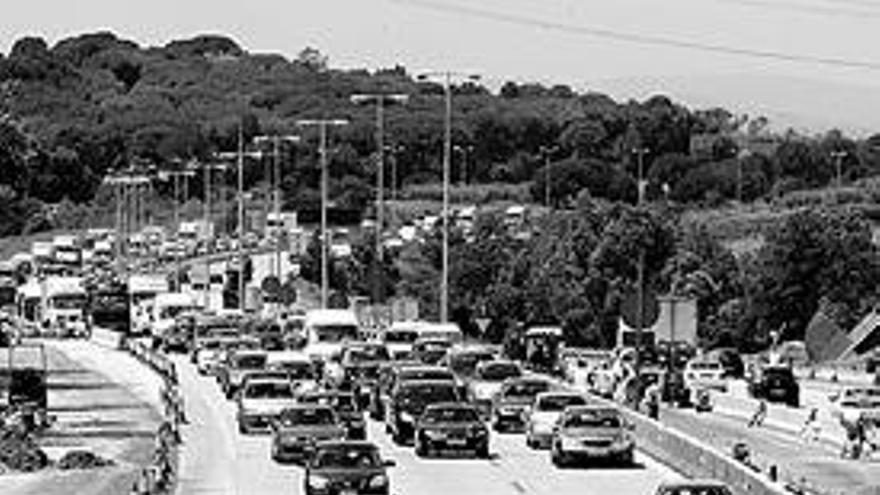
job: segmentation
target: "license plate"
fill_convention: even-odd
[[[450,439],[446,442],[451,446],[465,446],[468,442],[464,439]]]
[[[343,489],[339,492],[340,494],[341,495],[357,495],[357,490],[353,489]]]

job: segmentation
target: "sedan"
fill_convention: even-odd
[[[536,397],[527,420],[526,431],[526,444],[531,448],[548,448],[553,434],[553,429],[559,418],[567,407],[587,405],[587,400],[582,394],[575,392],[559,391],[541,393]]]
[[[360,441],[335,441],[318,443],[312,458],[307,464],[304,479],[304,491],[306,495],[388,495],[390,491],[390,481],[387,474],[387,468],[394,466],[394,461],[382,460],[377,446],[371,443]]]
[[[315,450],[315,445],[320,441],[345,439],[346,429],[338,419],[333,409],[329,406],[312,404],[304,404],[284,409],[273,424],[273,437],[271,447],[271,458],[279,462],[290,461],[303,461],[309,459]]]
[[[578,460],[593,459],[602,459],[613,460],[625,465],[632,465],[634,458],[635,442],[631,432],[632,428],[617,408],[602,406],[574,406],[566,409],[556,425],[551,442],[551,460],[553,464],[560,467],[568,465]]]
[[[415,452],[417,456],[423,457],[437,451],[452,450],[460,450],[473,451],[479,458],[489,458],[489,434],[488,430],[481,420],[478,410],[473,406],[461,403],[442,403],[429,406],[418,420],[415,433]]]
[[[732,490],[725,484],[719,481],[711,480],[690,480],[678,482],[664,483],[659,486],[654,495],[732,495]]]

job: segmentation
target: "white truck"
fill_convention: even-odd
[[[54,254],[54,259],[55,263],[69,267],[79,267],[82,263],[82,248],[78,236],[74,235],[56,235],[53,239],[52,243]]]
[[[87,293],[81,277],[53,277],[46,278],[43,282],[44,305],[42,326],[44,331],[58,336],[77,337],[84,337],[88,335],[89,327],[86,317]]]
[[[133,334],[144,334],[149,332],[150,328],[149,316],[152,305],[152,301],[158,294],[167,293],[170,289],[169,281],[165,276],[159,275],[132,275],[129,280],[128,289],[130,300],[131,322],[130,327]]]
[[[177,292],[167,292],[158,294],[154,297],[150,308],[149,319],[150,333],[155,337],[161,337],[174,327],[177,316],[182,312],[198,308],[199,307],[193,294],[189,294]]]

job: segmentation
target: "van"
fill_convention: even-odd
[[[358,322],[355,312],[351,310],[335,309],[318,309],[307,312],[304,324],[304,331],[306,339],[306,345],[304,352],[313,358],[325,361],[340,353],[344,342],[351,340],[359,340],[361,336]]]

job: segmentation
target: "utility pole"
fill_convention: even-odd
[[[841,189],[842,185],[842,163],[844,158],[848,156],[848,152],[841,150],[831,152],[831,157],[835,160],[836,176],[836,189]]]
[[[273,149],[273,165],[274,171],[269,177],[269,185],[272,190],[272,209],[275,222],[281,222],[277,230],[273,230],[275,258],[273,267],[271,271],[273,275],[279,278],[281,277],[281,248],[280,244],[283,236],[281,230],[285,228],[281,219],[280,206],[280,188],[281,178],[280,155],[281,142],[300,143],[300,136],[296,135],[275,135],[263,135],[255,137],[255,143],[260,144],[271,142]]]
[[[638,163],[637,176],[638,197],[637,204],[641,205],[644,199],[644,196],[646,185],[644,178],[644,155],[649,152],[649,149],[645,147],[637,147],[632,150],[633,153],[637,154]]]
[[[455,145],[454,149],[462,154],[462,161],[460,179],[460,184],[465,185],[468,183],[468,156],[473,154],[474,149],[474,145]]]
[[[644,286],[645,252],[644,247],[640,247],[637,269],[637,316],[636,339],[636,352],[635,369],[637,376],[640,372],[642,363],[643,332],[644,326]],[[641,208],[644,200],[645,182],[644,183],[643,157],[649,150],[644,147],[637,147],[632,150],[638,157],[638,186],[637,207]]]
[[[370,94],[356,94],[351,96],[351,101],[356,104],[376,104],[376,134],[377,156],[377,186],[376,209],[376,232],[375,249],[376,267],[377,271],[374,280],[374,295],[373,300],[374,304],[381,304],[384,300],[384,278],[382,237],[384,226],[384,109],[385,103],[396,103],[405,104],[409,98],[407,94],[374,93]]]
[[[328,264],[329,260],[328,245],[329,239],[327,229],[328,174],[327,161],[327,126],[343,126],[348,124],[348,120],[342,119],[305,119],[296,121],[298,126],[307,127],[317,126],[319,130],[319,151],[321,174],[321,293],[321,305],[325,310],[328,306],[329,280]]]
[[[539,152],[544,158],[544,203],[549,209],[551,206],[550,195],[551,191],[550,180],[550,159],[552,154],[558,151],[558,146],[542,146],[539,148]]]
[[[449,189],[451,166],[452,140],[452,82],[453,78],[475,81],[480,79],[478,75],[457,73],[449,71],[442,72],[431,72],[419,75],[418,80],[427,80],[433,78],[440,78],[444,87],[445,103],[445,128],[443,154],[443,209],[442,213],[443,221],[442,268],[441,287],[440,316],[441,323],[446,323],[448,319],[449,251]]]

